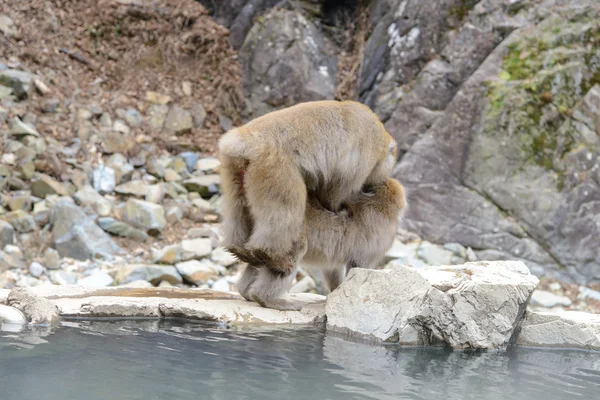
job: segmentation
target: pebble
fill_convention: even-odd
[[[211,261],[207,260],[197,261],[199,260],[191,260],[176,264],[175,266],[184,279],[189,282],[198,285],[206,283],[210,279],[218,277],[218,272]]]
[[[531,297],[530,304],[533,306],[537,306],[547,308],[552,308],[558,306],[562,306],[566,307],[571,306],[572,302],[568,297],[564,296],[557,295],[547,291],[541,290],[535,290]]]
[[[230,292],[231,290],[231,286],[227,278],[221,278],[214,282],[212,286],[211,287],[212,290],[224,292]]]
[[[80,286],[91,288],[97,288],[111,286],[113,283],[113,278],[107,273],[102,271],[96,270],[89,275],[81,279],[76,283]]]
[[[138,228],[146,231],[152,234],[163,230],[167,223],[164,208],[160,205],[141,200],[134,199],[130,198],[126,203],[125,214],[125,221]]]
[[[102,165],[93,171],[93,185],[95,190],[101,194],[110,193],[113,191],[116,185],[116,176],[115,172],[112,168]]]
[[[21,325],[27,322],[25,317],[21,311],[13,307],[4,305],[0,305],[0,325],[2,325],[2,330],[4,330],[4,324],[17,324]]]
[[[182,278],[176,268],[172,266],[150,264],[133,264],[120,269],[117,274],[116,281],[120,283],[129,283],[138,280],[145,280],[155,285],[159,284],[161,281],[166,280],[173,284],[182,283]]]
[[[214,174],[218,172],[221,165],[221,162],[217,158],[213,157],[207,157],[198,160],[195,166],[196,170],[204,172],[206,174]]]
[[[154,263],[165,264],[175,264],[181,260],[181,256],[182,250],[180,245],[171,245],[165,247],[161,249],[156,249],[152,251],[152,259]]]
[[[34,277],[39,278],[45,271],[45,270],[44,266],[39,263],[34,261],[30,264],[29,269],[29,274]]]
[[[58,251],[52,248],[48,248],[44,251],[44,255],[43,257],[45,266],[50,269],[58,269],[60,266],[60,257]]]
[[[210,256],[212,251],[212,240],[207,238],[200,238],[196,239],[186,239],[182,240],[181,244],[182,254],[182,260],[199,259],[205,257]]]

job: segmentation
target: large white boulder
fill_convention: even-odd
[[[594,314],[583,312],[569,311],[559,313],[543,312],[527,312],[521,324],[521,330],[517,338],[517,345],[535,347],[549,347],[572,348],[600,350],[600,314]]]
[[[394,342],[403,345],[448,345],[454,348],[468,348],[491,349],[507,347],[525,310],[528,300],[538,281],[521,261],[494,261],[469,263],[456,266],[429,267],[417,269],[396,264],[387,270],[352,269],[344,283],[328,296],[326,310],[328,330],[340,332],[380,342]]]

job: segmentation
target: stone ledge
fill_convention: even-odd
[[[569,348],[600,350],[600,314],[595,314],[573,311],[566,311],[561,313],[541,312],[527,312],[521,324],[521,329],[516,342],[519,346],[536,347]]]

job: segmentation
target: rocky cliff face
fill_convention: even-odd
[[[440,0],[425,2],[414,0],[376,0],[369,2],[345,2],[345,6],[367,7],[372,27],[362,51],[355,96],[373,108],[400,144],[401,154],[395,174],[407,187],[411,206],[403,227],[435,243],[457,242],[474,249],[479,259],[523,259],[536,274],[546,273],[582,283],[600,279],[600,219],[600,174],[598,164],[600,121],[600,3],[592,0]],[[288,8],[267,10],[265,16],[258,18],[245,38],[241,54],[245,90],[251,117],[299,101],[334,97],[336,43],[330,43],[331,30],[313,11],[315,2],[295,1]]]

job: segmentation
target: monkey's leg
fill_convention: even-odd
[[[252,228],[252,223],[251,219],[244,195],[243,179],[241,173],[243,166],[240,162],[226,156],[222,156],[222,165],[220,170],[222,191],[223,191],[224,205],[222,231],[224,237],[223,242],[223,247],[228,247],[232,246],[243,247],[250,235]]]
[[[307,193],[304,181],[296,165],[290,160],[277,156],[266,154],[260,162],[250,163],[245,174],[245,194],[254,225],[252,234],[245,247],[257,254],[266,254],[266,256],[283,262],[272,268],[285,275],[290,274],[303,248],[304,223]]]
[[[324,271],[324,277],[330,292],[334,291],[342,282],[344,278],[345,265],[330,269]]]
[[[256,279],[258,275],[258,269],[251,265],[247,265],[245,269],[236,284],[238,291],[242,297],[249,301],[253,301],[249,294],[249,290],[251,285]]]
[[[252,283],[247,293],[251,298],[262,306],[266,308],[281,310],[299,310],[303,307],[301,303],[281,298],[287,291],[295,275],[296,267],[288,274],[282,274],[271,270],[265,267],[259,267],[256,279]]]

